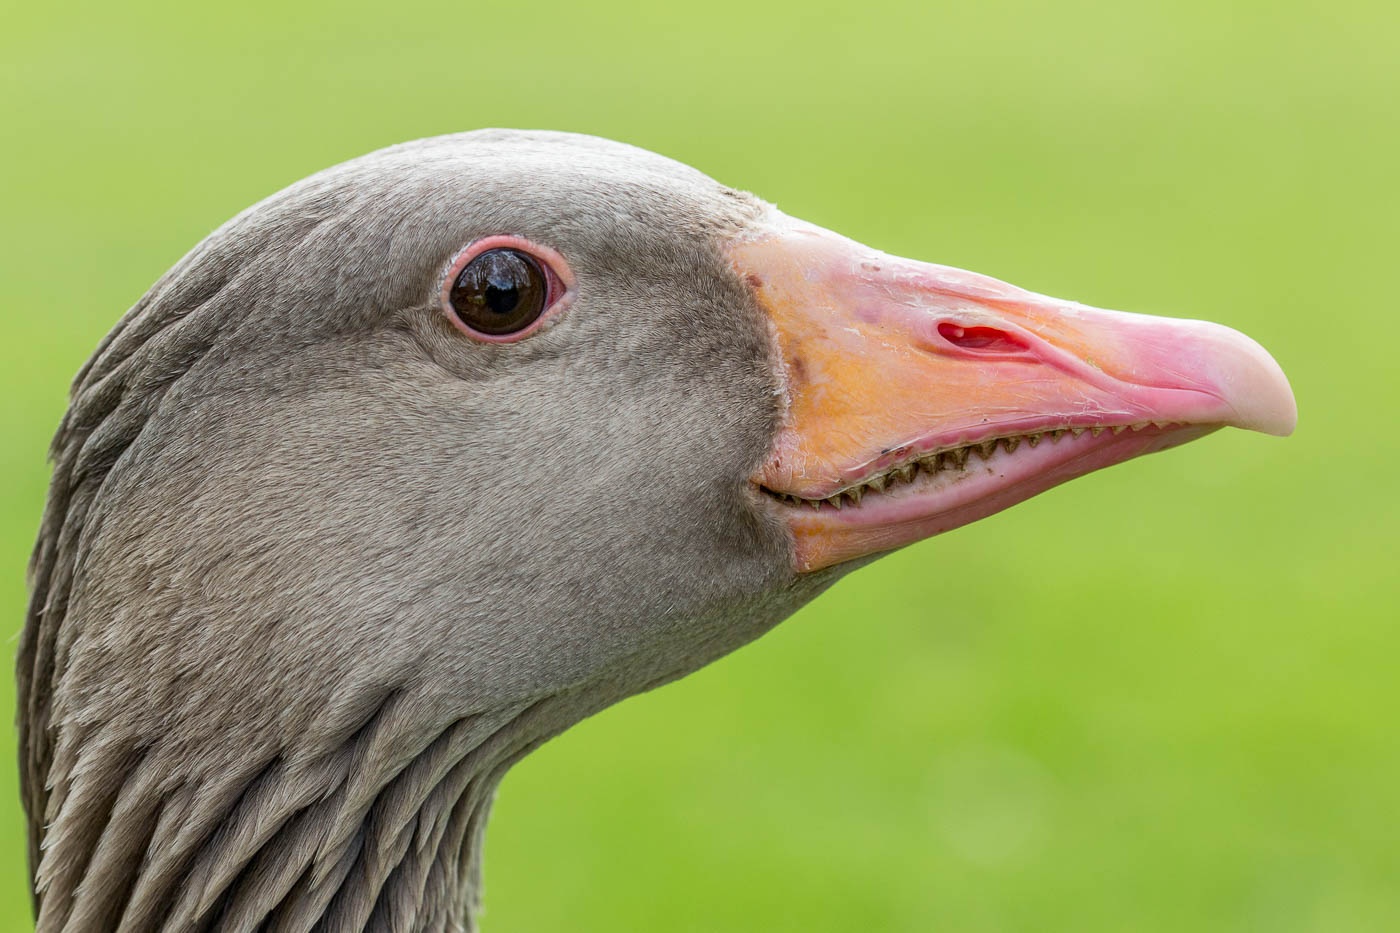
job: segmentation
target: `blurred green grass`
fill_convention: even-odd
[[[1288,442],[1231,432],[1078,482],[960,532],[910,548],[854,576],[765,639],[694,677],[590,720],[533,756],[505,781],[488,841],[486,930],[1361,931],[1400,929],[1400,784],[1396,436],[1385,420],[1400,401],[1393,276],[1400,237],[1400,7],[1382,2],[1279,2],[739,4],[642,8],[632,4],[257,3],[202,7],[174,3],[15,5],[0,38],[0,488],[0,600],[17,632],[24,600],[22,573],[47,481],[42,455],[72,373],[118,315],[199,237],[250,202],[320,167],[402,139],[488,125],[565,128],[623,139],[677,157],[804,217],[893,252],[974,268],[1041,291],[1105,306],[1219,320],[1259,338],[1288,370],[1301,405],[1300,431]],[[22,821],[11,765],[0,769],[0,933],[28,929]]]

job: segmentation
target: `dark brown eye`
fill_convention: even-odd
[[[535,322],[547,308],[550,290],[548,278],[536,260],[524,251],[508,248],[496,248],[479,253],[462,268],[452,285],[448,297],[452,310],[463,325],[481,334],[498,337],[519,332]]]

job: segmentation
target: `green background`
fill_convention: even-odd
[[[241,207],[321,167],[403,139],[489,125],[562,128],[613,137],[666,153],[813,221],[893,252],[976,269],[1040,291],[1104,306],[1218,320],[1252,334],[1277,356],[1294,383],[1302,420],[1289,441],[1232,431],[1086,479],[864,569],[760,642],[681,683],[612,709],[546,746],[505,780],[488,840],[485,931],[1361,931],[1400,930],[1400,768],[1397,579],[1397,169],[1400,165],[1400,9],[1394,2],[1049,2],[639,5],[635,3],[257,3],[22,4],[7,8],[0,36],[0,600],[11,636],[22,624],[23,570],[45,490],[44,445],[63,408],[66,382],[105,330],[183,252]],[[0,769],[0,931],[28,929],[21,817],[10,763]]]

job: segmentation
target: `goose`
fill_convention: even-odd
[[[1297,418],[1291,389],[1276,362],[1247,336],[1215,324],[1106,311],[1033,293],[972,272],[890,256],[811,224],[662,156],[599,138],[551,132],[485,130],[398,144],[312,175],[235,216],[184,256],[122,317],[78,374],[52,448],[53,476],[30,568],[31,598],[17,660],[22,781],[37,931],[435,931],[476,929],[484,825],[505,771],[543,742],[616,701],[682,677],[760,636],[850,571],[902,546],[977,520],[1074,477],[1231,426],[1285,436]]]

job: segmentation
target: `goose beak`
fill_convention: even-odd
[[[784,516],[793,535],[795,568],[810,571],[893,548],[972,522],[1074,477],[1137,456],[1185,443],[1225,425],[1287,436],[1297,422],[1294,398],[1281,368],[1261,346],[1237,331],[1216,324],[1102,310],[1039,295],[976,273],[894,257],[774,211],[762,227],[727,245],[729,259],[771,320],[788,405],[767,461],[751,479]]]

